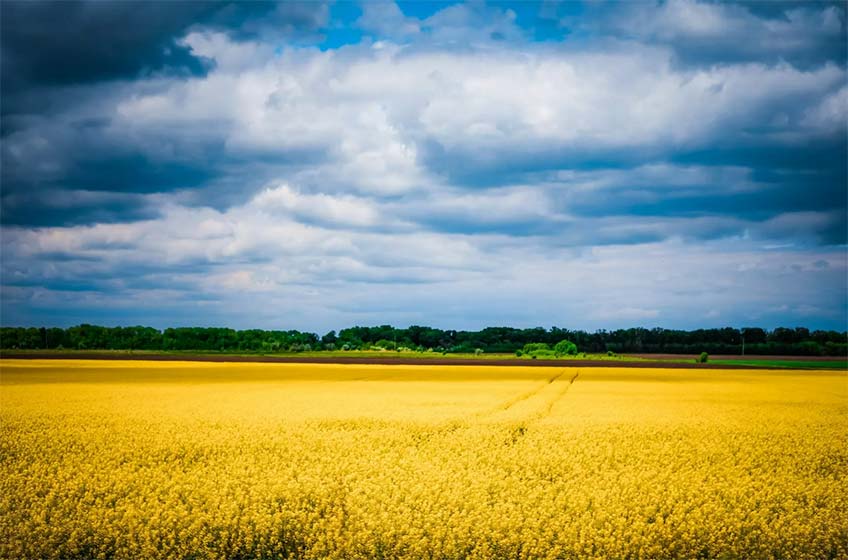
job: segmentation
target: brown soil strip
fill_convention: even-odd
[[[248,356],[189,354],[179,354],[86,353],[82,354],[70,352],[66,353],[55,352],[43,353],[34,352],[24,354],[0,355],[0,358],[17,359],[114,360],[215,362],[252,363],[354,364],[367,365],[423,365],[446,366],[501,366],[524,367],[639,368],[688,369],[775,369],[786,370],[794,368],[744,365],[700,364],[689,362],[649,361],[657,355],[643,355],[649,358],[645,361],[607,360],[581,360],[577,359],[561,360],[487,359],[483,358],[467,359],[446,357],[442,358],[364,357],[330,356],[325,357],[267,356]],[[674,358],[686,358],[678,355]],[[749,355],[747,359],[756,359]]]
[[[799,356],[777,355],[717,355],[709,354],[709,360],[783,360],[813,362],[838,362],[847,359],[843,356]],[[670,359],[690,359],[694,360],[699,355],[677,354],[621,354],[625,358],[633,358],[661,360]]]

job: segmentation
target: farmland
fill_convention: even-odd
[[[0,381],[0,549],[1,558],[423,558],[848,558],[848,375],[843,371],[683,370],[611,367],[582,368],[229,363],[56,360],[3,360]]]

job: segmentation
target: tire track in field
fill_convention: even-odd
[[[530,390],[521,393],[498,404],[491,408],[451,419],[417,432],[413,436],[413,445],[417,447],[433,444],[438,441],[450,437],[457,432],[480,428],[481,423],[500,414],[506,413],[514,407],[536,397],[553,385],[566,373],[562,371],[545,379]]]
[[[538,395],[561,377],[566,372],[562,372],[546,379],[531,390],[519,394],[491,408],[467,415],[463,420],[470,422],[476,421],[492,417],[498,414],[506,412],[515,406]]]
[[[499,439],[502,428],[507,430],[506,445],[514,445],[524,437],[532,424],[550,415],[553,408],[567,393],[580,374],[578,370],[571,378],[562,379],[569,371],[565,370],[550,376],[531,389],[521,393],[491,408],[459,418],[455,418],[417,431],[412,436],[412,446],[419,449],[433,445],[442,445],[447,441],[454,441],[455,437],[463,438],[468,431],[482,430],[489,433],[492,438]]]
[[[528,413],[524,422],[534,422],[542,419],[550,415],[554,406],[568,393],[571,387],[580,375],[579,370],[570,378],[568,383],[562,382],[556,384],[562,387],[553,393],[552,397],[541,403],[536,411]],[[558,380],[565,372],[556,377]],[[549,383],[553,384],[554,379]]]
[[[550,385],[551,385],[562,376],[566,372],[562,372],[551,377],[534,389],[528,392],[519,395],[503,403],[494,409],[491,413],[495,413],[508,410],[520,402],[525,401],[539,394]]]
[[[550,415],[554,406],[566,395],[571,387],[575,382],[578,378],[580,374],[579,370],[571,377],[568,384],[549,402],[545,408],[543,413],[537,418],[534,420],[540,420]]]
[[[382,379],[377,375],[365,375],[367,376],[356,377],[343,381],[354,382],[376,380]]]
[[[579,376],[579,370],[569,379],[568,383],[559,383],[563,387],[555,392],[553,396],[541,405],[541,408],[532,413],[528,414],[524,419],[509,424],[509,430],[506,438],[504,442],[505,446],[514,446],[525,437],[533,424],[544,419],[550,415],[554,406],[563,399]],[[550,381],[552,385],[554,380]]]
[[[565,394],[576,376],[571,377],[571,381],[562,388],[563,384],[562,378],[568,372],[566,370],[552,376],[532,390],[521,394],[488,411],[473,416],[478,420],[496,419],[500,416],[507,416],[501,420],[508,421],[531,421],[540,416],[548,414],[554,403]],[[519,413],[513,418],[509,418],[510,411]],[[518,412],[518,408],[525,409]]]

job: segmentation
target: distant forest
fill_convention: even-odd
[[[310,332],[263,330],[235,330],[227,328],[168,328],[163,331],[148,327],[105,327],[85,324],[66,328],[0,327],[0,349],[31,349],[187,351],[205,351],[258,353],[380,349],[389,351],[396,350],[431,351],[445,353],[513,353],[532,343],[553,345],[565,339],[577,344],[578,351],[588,353],[611,353],[736,354],[744,353],[755,355],[848,355],[848,333],[797,328],[777,328],[771,331],[759,328],[732,328],[684,330],[634,328],[592,332],[563,329],[491,327],[478,331],[458,331],[419,326],[400,328],[388,326],[346,328],[338,332],[332,331],[322,336]]]

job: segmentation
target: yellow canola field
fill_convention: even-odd
[[[398,366],[2,360],[0,372],[0,558],[347,558],[776,558],[799,559],[848,558],[848,375],[839,371],[684,370],[589,368]]]

